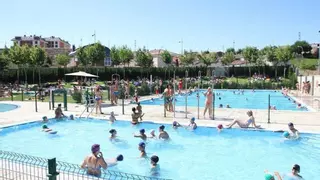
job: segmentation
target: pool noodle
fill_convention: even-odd
[[[50,134],[57,134],[57,131],[51,131],[47,132]]]

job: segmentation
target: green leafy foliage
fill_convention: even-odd
[[[122,46],[119,50],[119,56],[121,63],[125,65],[126,63],[129,67],[129,65],[131,61],[134,57],[134,55],[132,51],[126,46]]]
[[[164,63],[168,65],[172,63],[172,57],[169,51],[165,50],[165,51],[161,53],[161,57]]]
[[[235,56],[233,52],[228,52],[224,54],[221,60],[222,64],[226,65],[231,63],[235,60]]]
[[[119,49],[117,49],[114,45],[110,50],[110,54],[113,67],[114,66],[120,65],[121,62],[119,54]]]
[[[143,67],[151,67],[153,64],[153,58],[152,56],[148,51],[139,49],[136,53],[136,61],[138,66]]]
[[[66,54],[58,54],[55,59],[57,60],[55,61],[59,64],[58,65],[65,67],[67,66],[70,61],[70,57]]]

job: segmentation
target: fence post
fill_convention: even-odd
[[[270,105],[271,107],[270,102],[270,93],[268,96],[268,124],[270,124]]]
[[[163,97],[164,101],[164,117],[166,117],[166,97],[165,96]]]
[[[37,92],[35,90],[35,111],[38,112],[37,105]]]
[[[201,117],[199,116],[199,104],[200,104],[199,99],[200,99],[200,95],[199,95],[199,92],[197,92],[197,102],[198,104],[197,105],[198,105],[198,108],[197,108],[197,116],[199,120],[199,117]],[[199,91],[199,90],[198,90]]]
[[[21,90],[22,94],[21,97],[22,99],[20,100],[24,101],[24,90],[22,88],[22,92]]]
[[[51,100],[52,104],[52,108],[54,111],[54,91],[52,91],[52,102]]]
[[[47,178],[48,176],[49,180],[55,180],[57,179],[57,175],[59,175],[59,172],[56,171],[56,165],[57,167],[56,162],[56,158],[52,158],[54,159],[48,159],[48,173]]]
[[[67,91],[65,90],[63,94],[64,96],[63,100],[64,98],[64,110],[67,111]]]

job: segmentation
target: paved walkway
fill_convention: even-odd
[[[287,129],[287,124],[292,121],[301,132],[305,132],[320,133],[320,112],[307,112],[285,111],[275,110],[277,111],[271,111],[270,116],[270,125],[268,122],[268,110],[253,110],[257,123],[261,125],[264,129],[272,130]],[[35,102],[17,102],[5,101],[0,103],[6,103],[20,105],[20,108],[10,111],[0,113],[0,127],[38,120],[41,120],[44,115],[50,118],[54,118],[54,110],[49,110],[49,106],[48,102],[38,102],[38,112],[35,112]],[[143,112],[145,113],[144,120],[159,123],[172,123],[173,120],[178,121],[182,124],[188,124],[188,122],[191,117],[196,117],[198,120],[198,109],[195,107],[188,107],[187,112],[187,117],[186,119],[185,107],[176,107],[175,118],[173,113],[167,112],[164,118],[164,107],[159,105],[151,106],[143,105]],[[243,119],[247,119],[246,112],[248,110],[242,109],[216,109],[215,114],[215,120],[202,117],[203,108],[199,108],[199,120],[196,121],[199,126],[207,126],[214,127],[220,124],[227,125],[233,118]],[[136,105],[128,104],[124,105],[124,116],[122,113],[122,106],[111,106],[105,105],[102,109],[105,114],[103,115],[95,115],[95,109],[89,117],[91,117],[102,119],[108,119],[111,111],[114,111],[118,120],[124,120],[131,121],[131,109]],[[85,108],[83,105],[68,103],[68,111],[64,113],[68,115],[72,114],[76,116],[80,116]],[[87,117],[89,113],[85,111],[81,117]]]

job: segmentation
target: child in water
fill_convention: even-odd
[[[145,146],[146,146],[144,142],[140,142],[138,146],[138,150],[140,151],[140,157],[142,158],[146,157],[146,155]]]
[[[117,136],[117,131],[114,129],[112,129],[108,132],[112,135],[108,138],[111,140],[113,140],[117,138],[116,134]]]
[[[154,176],[159,174],[160,169],[160,165],[156,163],[160,162],[159,161],[159,157],[155,155],[154,155],[150,158],[151,162],[151,174]]]
[[[42,123],[43,122],[44,123],[48,122],[48,120],[47,116],[43,116],[42,120],[43,119]]]
[[[134,135],[134,137],[138,137],[145,141],[147,138],[146,134],[145,133],[145,129],[141,129],[139,132],[141,133],[138,135]]]
[[[109,119],[111,123],[114,123],[116,120],[113,110],[110,114],[110,115]]]

